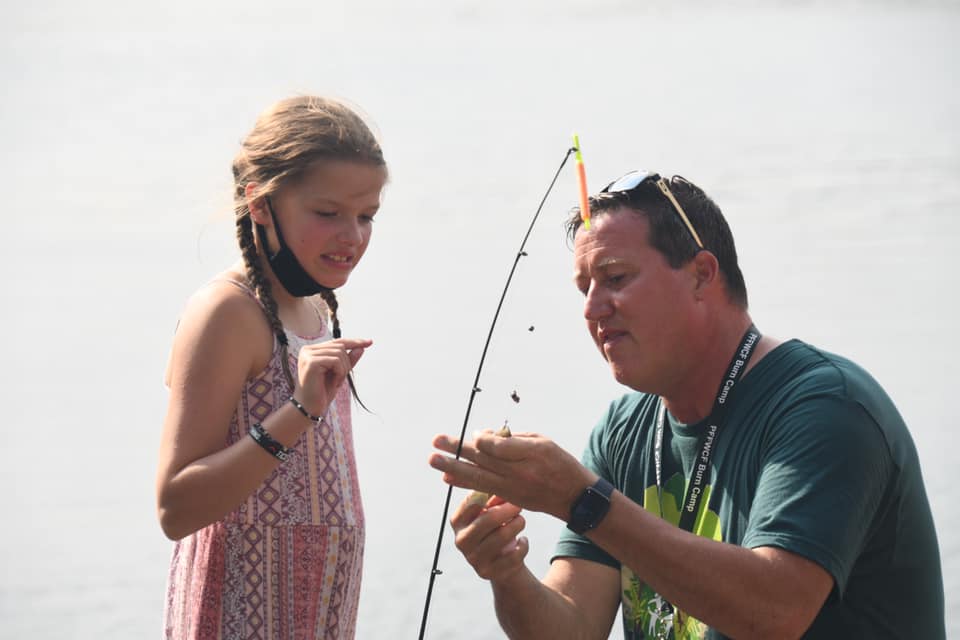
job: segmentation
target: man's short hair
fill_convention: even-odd
[[[630,191],[601,193],[589,198],[591,217],[597,217],[622,207],[628,208],[647,219],[650,230],[649,244],[665,257],[671,268],[676,269],[689,262],[700,251],[691,234],[670,202],[652,180],[648,181]],[[730,229],[720,209],[703,190],[680,176],[674,176],[667,181],[671,190],[699,235],[706,249],[717,258],[730,300],[745,310],[749,304],[743,276],[739,266],[734,240]],[[572,243],[582,223],[579,207],[574,207],[566,224],[568,239]]]

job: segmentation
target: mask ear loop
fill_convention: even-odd
[[[256,230],[257,236],[260,242],[263,247],[264,252],[267,254],[268,260],[276,257],[276,254],[270,255],[269,247],[268,245],[265,227],[259,223],[255,223]]]
[[[266,230],[263,224],[256,223],[259,238],[264,247],[264,250],[268,255],[269,260],[275,258],[280,252],[286,244],[282,232],[281,228],[276,216],[269,196],[265,196],[264,199],[266,203],[267,209],[271,217],[279,245],[278,250],[271,255],[267,241]]]

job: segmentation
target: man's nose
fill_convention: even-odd
[[[608,296],[598,289],[595,285],[591,284],[586,294],[584,302],[584,317],[589,321],[596,321],[610,314],[612,308]]]

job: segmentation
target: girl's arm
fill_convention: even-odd
[[[230,421],[246,381],[265,367],[272,354],[273,337],[262,311],[256,302],[232,285],[215,283],[192,298],[182,317],[174,339],[167,375],[170,397],[162,433],[157,482],[158,515],[164,532],[170,539],[179,539],[221,518],[234,509],[254,491],[280,462],[247,437],[224,449]],[[261,423],[272,436],[286,446],[292,446],[311,422],[290,405],[284,405]]]

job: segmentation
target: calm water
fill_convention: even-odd
[[[960,242],[960,7],[955,3],[781,3],[774,9],[738,1],[707,11],[697,7],[637,10],[632,2],[573,0],[511,4],[473,1],[310,3],[171,2],[144,8],[109,0],[10,5],[0,30],[0,64],[5,96],[0,106],[0,173],[4,174],[5,278],[0,476],[6,500],[0,548],[0,638],[156,638],[170,547],[155,522],[152,478],[165,397],[161,376],[177,316],[188,293],[235,256],[229,215],[229,161],[258,111],[277,97],[304,91],[345,95],[373,115],[394,175],[370,252],[341,297],[345,332],[375,338],[357,376],[361,394],[376,413],[355,420],[369,531],[359,637],[416,637],[445,489],[425,463],[433,434],[460,429],[488,323],[527,224],[577,130],[593,186],[639,166],[684,175],[702,185],[723,206],[737,238],[756,322],[768,334],[801,338],[861,361],[884,384],[913,428],[938,526],[946,581],[948,634],[960,636],[960,503],[951,495],[956,421],[947,404],[960,380],[956,337],[957,289],[950,257]],[[607,400],[620,392],[586,338],[560,223],[575,198],[574,173],[568,166],[547,204],[499,320],[469,430],[500,424],[548,433],[577,454]],[[488,589],[458,555],[447,532],[429,625],[431,638],[499,638]],[[543,572],[560,525],[534,514],[528,527],[533,571]]]

